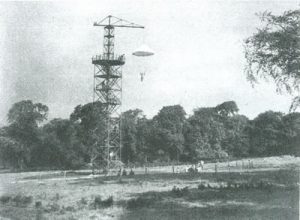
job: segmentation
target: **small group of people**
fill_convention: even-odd
[[[204,161],[200,160],[202,161],[200,161],[196,164],[190,165],[192,166],[186,166],[185,168],[185,172],[190,172],[188,173],[195,172],[199,172],[203,170],[204,168]]]
[[[126,169],[122,168],[120,168],[117,174],[117,176],[122,176],[120,175],[124,176],[127,176],[128,175]],[[134,171],[131,169],[129,173],[130,176],[133,176],[134,175]]]

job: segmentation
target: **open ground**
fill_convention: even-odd
[[[299,176],[300,158],[284,156],[282,157],[258,158],[249,160],[218,163],[218,173],[215,172],[216,163],[205,164],[203,171],[196,173],[172,173],[172,167],[148,168],[147,174],[143,173],[144,168],[135,169],[136,175],[119,177],[113,176],[100,176],[83,175],[78,172],[70,172],[65,176],[65,172],[59,171],[40,172],[6,173],[0,174],[1,185],[0,192],[1,197],[0,219],[7,219],[131,219],[186,219],[299,219]]]

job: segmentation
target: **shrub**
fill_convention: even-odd
[[[188,173],[195,173],[195,171],[191,166],[188,170]]]
[[[101,199],[101,196],[97,195],[99,196],[96,196],[94,200],[91,204],[91,205],[94,209],[105,208],[109,207],[113,205],[113,197],[111,196],[104,200]]]
[[[181,189],[181,191],[184,195],[189,193],[189,191],[188,187],[185,187]]]
[[[157,201],[162,199],[162,197],[157,193],[153,192],[149,192],[147,193],[142,195],[136,198],[133,198],[127,201],[127,208],[129,209],[133,209],[145,207],[148,207],[152,205]]]
[[[42,202],[40,201],[36,201],[35,203],[35,207],[38,208],[42,207]]]
[[[28,205],[32,203],[33,199],[33,197],[31,196],[23,196],[22,200],[22,204],[24,205]]]
[[[93,203],[92,204],[94,208],[95,209],[99,208],[101,205],[101,197],[100,196],[96,196],[94,199]]]
[[[174,186],[171,191],[172,194],[177,197],[183,197],[183,196],[188,194],[189,192],[189,191],[188,187],[185,187],[181,189],[175,186]]]
[[[127,201],[127,208],[129,209],[133,209],[137,208],[146,207],[150,206],[154,201],[152,199],[148,198],[138,197],[139,198],[134,198]]]
[[[205,185],[202,183],[198,185],[198,189],[200,190],[204,190],[205,189]]]
[[[72,206],[68,206],[63,209],[66,211],[74,212],[75,210],[76,209]]]
[[[15,204],[17,206],[26,206],[30,204],[30,202],[31,204],[33,200],[32,196],[23,196],[19,194],[17,195],[16,196],[12,198],[12,200]]]
[[[101,202],[103,208],[104,207],[108,207],[112,206],[114,201],[113,202],[113,198],[114,197],[110,196],[109,197]]]
[[[5,195],[4,195],[0,197],[0,201],[2,204],[6,204],[7,203],[11,200],[11,196]]]
[[[49,203],[45,209],[46,212],[56,212],[60,210],[60,206],[56,203],[50,203],[50,205]]]
[[[86,199],[82,197],[79,202],[79,203],[83,205],[87,205],[87,203],[88,203]]]
[[[16,196],[12,198],[12,201],[16,204],[14,205],[19,206],[21,204],[22,196],[19,194],[17,195]]]

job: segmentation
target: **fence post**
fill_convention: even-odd
[[[175,165],[172,165],[172,169],[173,175],[175,173],[174,166]]]
[[[218,165],[219,164],[215,163],[215,174],[217,174],[218,170]]]
[[[230,162],[228,160],[228,172],[230,172]]]

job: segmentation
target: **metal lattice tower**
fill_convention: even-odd
[[[101,103],[104,108],[106,125],[106,131],[103,143],[99,143],[100,147],[104,148],[107,171],[113,167],[112,161],[121,161],[121,149],[122,145],[121,134],[121,115],[122,93],[122,67],[125,63],[125,55],[116,55],[114,52],[115,27],[130,28],[144,28],[144,27],[110,15],[99,22],[95,22],[93,26],[100,26],[104,27],[103,51],[103,55],[97,55],[92,58],[92,64],[94,64],[94,102],[97,101]]]

